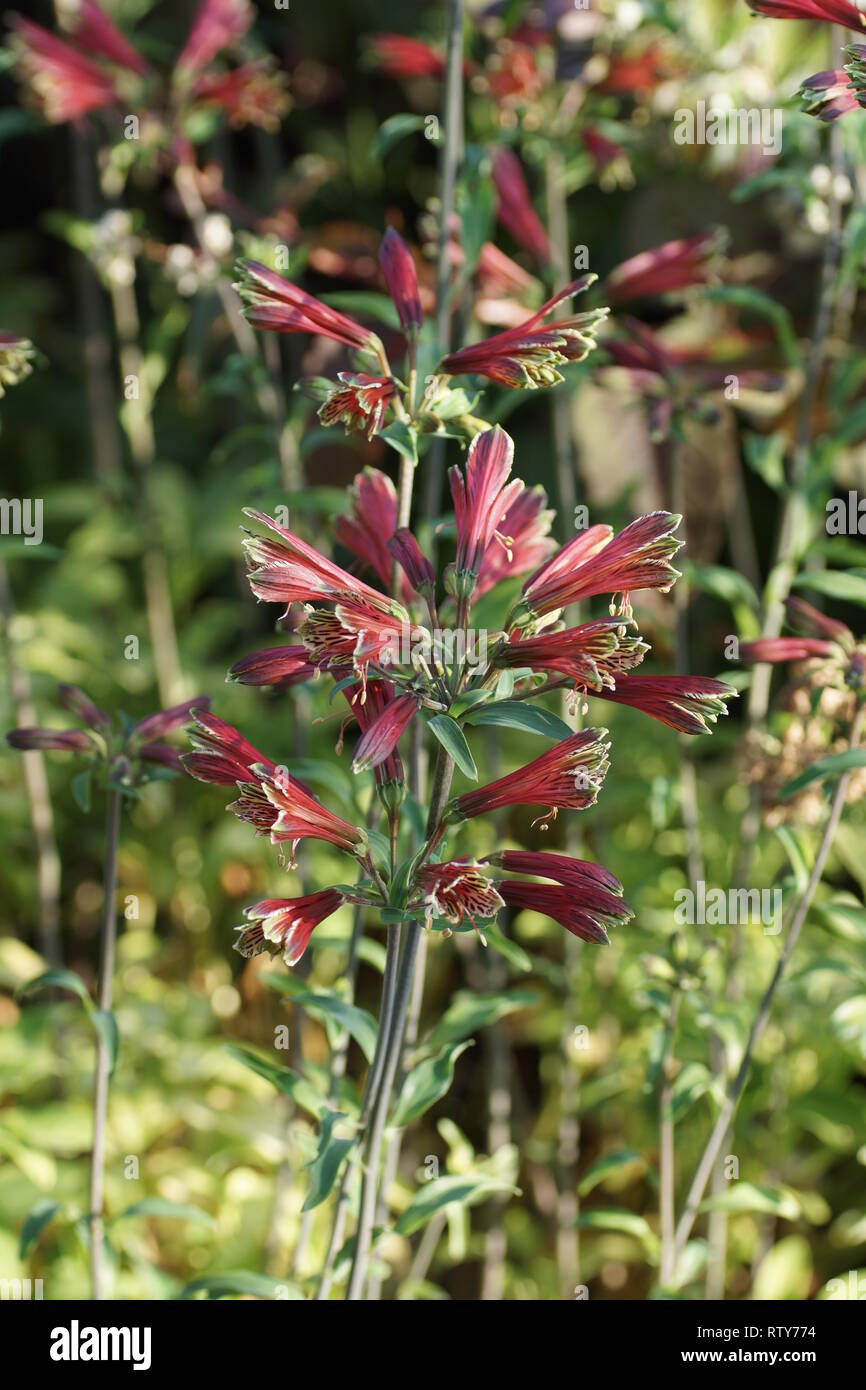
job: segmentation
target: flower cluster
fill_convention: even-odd
[[[449,470],[455,534],[455,558],[438,573],[410,528],[398,525],[398,497],[386,476],[369,467],[356,479],[350,515],[340,519],[336,536],[355,558],[361,574],[348,572],[267,514],[248,510],[255,527],[244,539],[251,590],[260,601],[279,605],[293,632],[293,644],[247,655],[231,671],[233,678],[259,685],[328,678],[339,689],[359,730],[351,765],[358,776],[373,771],[391,852],[384,857],[372,834],[332,813],[285,765],[277,765],[213,713],[199,713],[185,767],[200,780],[239,788],[230,810],[277,846],[294,848],[303,840],[322,840],[355,859],[363,871],[357,890],[338,887],[304,897],[266,900],[248,908],[237,946],[245,955],[271,950],[295,964],[317,924],[346,900],[370,903],[443,930],[480,928],[504,905],[542,911],[587,942],[605,942],[609,928],[630,918],[620,885],[603,868],[561,855],[508,851],[477,861],[446,853],[464,822],[518,805],[538,808],[537,824],[546,828],[561,810],[582,810],[595,804],[609,767],[610,742],[604,727],[571,730],[551,717],[555,743],[537,758],[486,785],[447,797],[421,849],[401,860],[401,812],[405,775],[399,744],[415,720],[424,720],[466,777],[476,776],[470,743],[475,721],[530,728],[533,699],[552,689],[572,690],[574,706],[593,697],[630,706],[684,734],[707,732],[733,691],[713,678],[632,675],[649,648],[635,629],[631,595],[643,590],[668,591],[676,580],[677,516],[661,511],[639,518],[619,533],[597,524],[558,549],[549,534],[551,518],[542,489],[529,489],[512,473],[515,447],[499,426],[476,431],[463,464]],[[370,333],[259,266],[245,266],[241,286],[249,317],[260,326],[288,332],[311,331],[356,348],[370,349]],[[470,642],[472,603],[506,578],[523,580],[521,589],[479,649]],[[386,275],[408,336],[419,325],[420,311],[407,258],[392,238]],[[569,626],[562,611],[604,594],[609,613]],[[536,320],[517,346],[528,352]],[[572,340],[560,329],[562,351],[573,351]]]

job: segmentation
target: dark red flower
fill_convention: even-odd
[[[736,692],[724,683],[708,677],[692,676],[641,676],[619,675],[614,687],[599,689],[593,692],[597,697],[638,709],[681,733],[696,735],[711,732],[710,724],[715,723],[719,715],[727,713],[725,701],[733,697]]]
[[[233,785],[238,782],[254,783],[259,780],[253,769],[258,766],[268,773],[276,772],[276,765],[246,740],[234,727],[210,712],[201,712],[194,715],[194,727],[190,732],[190,740],[194,751],[181,756],[187,772],[198,780],[214,784]]]
[[[245,305],[244,315],[255,328],[291,334],[304,332],[329,338],[356,349],[369,348],[378,341],[375,334],[311,296],[275,272],[255,261],[242,261],[237,265],[241,279],[234,286]]]
[[[679,575],[669,562],[682,544],[673,535],[682,518],[664,511],[657,511],[639,518],[615,536],[612,529],[604,525],[591,526],[565,545],[523,584],[522,597],[513,611],[509,624],[522,624],[531,615],[538,617],[600,593],[621,594],[620,612],[626,617],[631,617],[629,592],[649,588],[667,592]]]
[[[445,70],[444,56],[430,45],[412,37],[390,32],[384,32],[369,36],[366,40],[366,50],[369,62],[388,76],[399,79],[423,76],[441,77]]]
[[[537,636],[511,642],[497,650],[496,665],[508,668],[529,667],[536,671],[551,671],[563,674],[580,687],[593,689],[614,688],[623,672],[639,664],[648,648],[638,637],[626,634],[618,617],[590,622],[562,631],[545,631]]]
[[[513,461],[514,447],[512,438],[498,426],[475,435],[471,443],[464,468],[455,465],[449,471],[449,482],[455,511],[457,534],[457,552],[454,570],[458,597],[472,592],[487,548],[495,540],[508,551],[510,541],[499,529],[509,508],[524,488],[521,480],[508,481]]]
[[[253,652],[233,665],[229,672],[229,678],[243,684],[258,686],[291,686],[305,681],[315,675],[317,669],[310,661],[305,646],[283,646]]]
[[[387,408],[395,394],[396,386],[393,378],[372,376],[360,373],[340,372],[337,377],[341,385],[334,389],[320,407],[318,412],[319,418],[325,427],[342,423],[347,431],[354,430],[365,434],[369,440],[382,429]]]
[[[544,318],[562,301],[586,290],[598,277],[588,274],[573,282],[545,303],[542,308],[521,324],[445,356],[436,371],[453,375],[478,374],[512,388],[536,388],[554,385],[563,379],[557,367],[565,362],[581,362],[596,345],[594,332],[607,315],[607,308],[592,310],[540,326]]]
[[[541,265],[548,265],[552,259],[549,239],[541,222],[532,205],[519,157],[507,147],[498,148],[493,157],[492,168],[493,181],[498,196],[497,215],[507,231],[520,246],[531,253]]]
[[[603,729],[589,728],[563,740],[527,765],[491,783],[455,798],[446,808],[445,821],[454,821],[470,818],[513,805],[538,805],[550,807],[547,816],[555,818],[559,808],[582,809],[594,804],[609,765],[607,755],[610,745],[604,741],[607,731]]]
[[[620,264],[605,280],[603,290],[606,299],[616,303],[649,296],[655,296],[705,283],[713,276],[713,262],[721,244],[718,232],[710,231],[685,239],[671,241],[654,249],[640,253]]]
[[[833,642],[819,639],[800,637],[764,637],[740,643],[739,654],[741,659],[748,662],[765,663],[779,663],[800,661],[815,657],[832,657],[837,653]]]
[[[499,528],[502,534],[508,537],[507,549],[498,539],[492,539],[484,553],[474,596],[478,598],[504,579],[518,577],[533,570],[556,550],[556,542],[549,534],[555,512],[546,507],[547,497],[543,488],[538,485],[531,488],[524,487],[508,508]]]
[[[397,523],[398,503],[396,490],[390,478],[379,470],[366,466],[353,480],[351,502],[351,515],[338,516],[334,524],[335,537],[365,566],[373,571],[384,586],[389,586],[393,567],[393,558],[388,547]]]
[[[421,305],[417,273],[412,255],[404,241],[394,229],[389,227],[385,232],[379,251],[379,260],[389,293],[397,309],[403,330],[419,330],[423,322],[423,314]]]
[[[800,95],[806,111],[823,121],[830,122],[854,110],[859,110],[861,105],[856,88],[847,69],[834,69],[818,73],[808,78],[801,84]]]
[[[223,74],[204,74],[196,80],[191,93],[197,102],[218,107],[226,112],[233,127],[248,125],[257,126],[270,133],[276,132],[290,104],[284,76],[276,70],[273,59],[262,59],[246,63]]]
[[[76,42],[86,53],[98,55],[139,75],[144,75],[148,70],[148,64],[96,2],[96,0],[76,0],[71,12],[72,22],[69,30]]]
[[[177,62],[177,69],[187,75],[199,72],[205,68],[219,52],[245,35],[254,18],[254,12],[248,0],[202,0],[196,13],[185,44]]]
[[[118,95],[114,79],[108,72],[42,27],[20,17],[14,17],[15,48],[19,65],[46,119],[56,124],[76,119],[92,111],[116,104]]]
[[[780,19],[796,19],[821,21],[833,23],[853,29],[866,27],[866,14],[857,0],[748,0],[751,9],[759,14]]]
[[[364,732],[355,750],[351,769],[357,773],[377,768],[391,758],[401,737],[417,713],[418,701],[416,697],[407,693],[394,697],[392,688],[383,682],[370,682],[367,686],[367,699],[362,704],[359,700],[354,707]],[[380,698],[378,694],[371,705],[370,694],[377,687],[384,687]],[[402,780],[402,776],[398,777],[394,768],[394,780]]]
[[[90,753],[97,751],[93,741],[86,733],[76,730],[61,730],[33,727],[23,727],[7,733],[7,741],[11,747],[21,750],[53,750]]]
[[[489,856],[488,861],[508,872],[522,873],[553,880],[557,886],[505,879],[498,886],[508,906],[536,911],[551,917],[583,940],[599,944],[608,944],[607,928],[623,924],[635,916],[630,907],[622,901],[622,886],[614,876],[600,866],[564,855],[525,851],[503,851]]]
[[[131,731],[130,738],[149,742],[162,737],[166,733],[189,723],[191,717],[199,712],[206,713],[210,704],[210,696],[199,695],[170,708],[153,714],[138,722]]]
[[[431,563],[423,554],[414,535],[408,527],[399,527],[387,543],[387,549],[400,565],[412,588],[419,593],[432,598],[435,588],[436,577]]]
[[[495,916],[505,902],[495,886],[477,862],[465,859],[441,863],[426,864],[416,873],[415,882],[421,892],[425,915],[428,923],[434,918],[442,918],[453,925],[460,926],[467,919],[473,924]]]
[[[314,929],[341,906],[343,898],[337,889],[327,889],[322,891],[291,899],[278,899],[264,900],[243,910],[249,924],[236,928],[239,934],[233,948],[246,958],[253,957],[268,949],[272,955],[281,955],[287,966],[295,966],[304,953]]]

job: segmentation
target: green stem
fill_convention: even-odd
[[[90,1257],[93,1300],[100,1301],[105,1298],[103,1270],[104,1237],[103,1200],[105,1140],[110,1060],[102,1034],[97,1037],[96,1066],[94,1093],[94,1117],[90,1191]],[[111,1012],[116,930],[117,855],[122,799],[122,793],[111,788],[108,793],[104,872],[104,895],[101,931],[98,997],[98,1008],[105,1013]]]

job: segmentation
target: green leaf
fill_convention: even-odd
[[[78,774],[73,778],[71,787],[74,800],[81,810],[86,814],[90,811],[91,799],[92,769],[88,768]]]
[[[404,421],[396,420],[385,429],[379,431],[381,437],[385,439],[397,453],[411,462],[414,466],[418,464],[417,436],[415,430],[409,427]]]
[[[523,973],[530,973],[533,969],[533,961],[529,954],[516,942],[502,932],[494,921],[486,925],[484,929],[484,935],[488,945],[499,952],[513,968]]]
[[[321,298],[323,302],[340,311],[352,315],[361,315],[374,318],[394,329],[400,330],[399,315],[392,301],[387,295],[369,291],[342,291],[333,293],[323,294]]]
[[[156,1196],[151,1196],[142,1199],[126,1208],[115,1217],[112,1223],[130,1218],[143,1216],[164,1219],[198,1220],[214,1227],[215,1221],[212,1215],[192,1204],[178,1203]]]
[[[428,721],[429,728],[464,775],[474,781],[478,781],[478,772],[466,739],[460,727],[455,720],[444,714],[437,714]]]
[[[398,113],[387,118],[380,127],[373,145],[373,155],[375,159],[381,161],[394,145],[408,136],[424,129],[425,125],[425,116],[410,113]]]
[[[837,777],[856,768],[866,767],[866,749],[858,748],[843,751],[817,760],[795,778],[784,785],[778,793],[778,800],[790,799],[812,783],[831,777]]]
[[[304,1295],[296,1285],[267,1276],[244,1270],[235,1270],[199,1278],[187,1284],[179,1295],[181,1299],[188,1299],[203,1291],[209,1300],[234,1295],[244,1295],[267,1299],[304,1300]]]
[[[450,1175],[429,1181],[417,1192],[403,1212],[395,1226],[397,1233],[409,1236],[423,1226],[439,1211],[453,1207],[467,1207],[475,1205],[492,1195],[500,1193],[519,1195],[519,1189],[504,1180],[485,1173]]]
[[[272,989],[287,996],[313,1016],[333,1021],[357,1042],[368,1062],[372,1060],[376,1039],[377,1028],[376,1021],[369,1012],[348,1002],[340,996],[332,992],[310,992],[299,982],[290,977],[267,973],[260,978]]]
[[[539,995],[531,989],[516,989],[509,992],[481,995],[468,990],[458,992],[424,1044],[425,1048],[435,1052],[449,1044],[474,1035],[479,1029],[489,1026],[498,1020],[522,1009],[531,1007],[539,1002]]]
[[[93,1007],[93,1003],[85,985],[79,976],[72,971],[60,968],[55,968],[44,972],[20,986],[17,992],[19,998],[37,990],[55,988],[69,990],[77,995],[90,1011]]]
[[[793,587],[819,593],[843,601],[866,607],[866,579],[860,575],[836,570],[817,570],[800,574],[793,582]]]
[[[610,1176],[626,1168],[637,1166],[642,1172],[646,1167],[646,1162],[640,1154],[633,1150],[623,1150],[599,1159],[591,1166],[578,1185],[578,1193],[582,1198]]]
[[[721,1210],[730,1213],[765,1213],[790,1221],[798,1220],[801,1215],[801,1207],[794,1194],[737,1180],[728,1190],[708,1199],[701,1203],[700,1211]]]
[[[230,1044],[225,1048],[233,1058],[276,1087],[278,1091],[290,1097],[298,1107],[317,1118],[325,1102],[308,1080],[289,1068],[280,1065],[241,1046]]]
[[[335,1138],[332,1132],[339,1122],[346,1122],[347,1117],[339,1111],[326,1111],[321,1118],[321,1133],[317,1152],[313,1160],[305,1166],[310,1170],[310,1187],[302,1208],[305,1212],[313,1209],[325,1201],[332,1189],[343,1160],[356,1143],[356,1137]]]
[[[789,364],[795,366],[800,365],[801,355],[789,311],[767,294],[753,287],[724,285],[707,287],[702,290],[703,297],[715,302],[731,304],[741,310],[746,310],[770,322],[774,329],[780,346]]]
[[[94,1010],[89,1013],[90,1020],[98,1036],[105,1046],[109,1062],[109,1076],[113,1075],[117,1062],[119,1050],[119,1033],[117,1024],[114,1014],[110,1011]]]
[[[689,583],[694,587],[724,601],[732,607],[743,602],[756,612],[760,609],[760,600],[752,585],[745,577],[736,571],[723,566],[713,565],[697,566],[686,563],[685,572]]]
[[[520,730],[558,741],[572,736],[575,731],[563,719],[540,706],[534,706],[522,701],[500,700],[469,711],[464,717],[464,722],[476,726],[506,727]]]
[[[62,1209],[62,1204],[47,1199],[43,1199],[35,1204],[26,1217],[21,1231],[19,1243],[19,1259],[24,1260],[44,1229]]]
[[[581,1228],[615,1232],[632,1236],[640,1240],[648,1254],[654,1256],[658,1249],[658,1239],[645,1218],[627,1209],[613,1208],[594,1208],[581,1213],[575,1224]]]
[[[473,1043],[469,1040],[450,1044],[433,1056],[422,1061],[409,1072],[405,1079],[392,1122],[397,1127],[401,1128],[411,1123],[422,1115],[446,1094],[452,1084],[456,1060]]]

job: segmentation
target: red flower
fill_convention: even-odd
[[[512,668],[530,667],[534,670],[559,672],[575,682],[576,686],[613,689],[622,672],[640,664],[648,647],[638,638],[626,634],[618,617],[585,623],[577,627],[557,632],[543,632],[537,636],[512,642],[500,649],[496,657],[496,665]]]
[[[323,425],[327,427],[341,422],[347,431],[353,429],[365,434],[369,440],[382,429],[387,408],[395,393],[395,383],[392,378],[372,376],[358,373],[340,372],[337,377],[342,386],[334,389],[318,410],[318,415]]]
[[[144,59],[129,42],[109,17],[94,0],[77,0],[72,12],[73,20],[70,31],[79,46],[87,52],[101,56],[139,75],[144,75],[148,70],[148,65]]]
[[[414,535],[408,527],[399,527],[387,543],[387,549],[400,565],[412,589],[432,599],[434,593],[436,577],[431,563],[423,554]]]
[[[252,566],[248,575],[252,592],[262,600],[290,605],[295,602],[331,602],[350,601],[357,606],[370,608],[372,612],[392,615],[403,621],[409,621],[405,611],[399,604],[373,589],[332,562],[267,515],[251,509],[245,509],[245,513],[271,529],[281,539],[277,541],[251,534],[244,542],[244,548]]]
[[[21,750],[40,750],[53,749],[65,751],[91,753],[96,751],[96,745],[86,733],[76,730],[61,730],[33,727],[23,727],[7,733],[7,741],[11,747]]]
[[[637,519],[617,535],[606,524],[590,527],[565,545],[522,586],[523,597],[512,612],[510,624],[524,623],[530,615],[538,617],[595,595],[606,593],[623,595],[619,611],[626,617],[631,616],[628,595],[631,591],[650,588],[667,592],[679,575],[669,562],[682,544],[672,535],[682,518],[664,511],[657,511]]]
[[[281,955],[287,966],[296,965],[306,949],[313,930],[342,905],[342,895],[335,889],[329,889],[297,898],[264,900],[244,910],[244,915],[250,924],[238,927],[239,936],[233,948],[246,958],[255,956],[268,949],[272,955]]]
[[[204,69],[219,52],[246,34],[254,18],[254,14],[248,0],[202,0],[195,16],[184,47],[177,62],[177,68],[186,74],[196,73]]]
[[[210,702],[210,697],[200,695],[163,711],[159,711],[138,722],[132,730],[130,738],[150,742],[161,737],[171,730],[186,725],[197,710],[206,715]]]
[[[558,808],[583,809],[594,804],[609,765],[607,755],[610,745],[604,741],[607,730],[589,728],[562,741],[526,766],[487,785],[454,798],[446,810],[445,821],[453,821],[470,818],[513,805],[540,805],[550,807],[548,815],[555,818]]]
[[[523,483],[516,479],[508,482],[513,461],[514,447],[512,438],[498,426],[475,435],[469,448],[464,470],[457,466],[449,470],[449,482],[455,511],[457,532],[457,550],[455,566],[456,592],[460,597],[472,593],[487,548],[495,540],[508,550],[508,538],[499,529],[509,508],[523,489]]]
[[[331,812],[317,800],[299,779],[289,776],[261,778],[260,787],[275,813],[270,826],[270,839],[273,844],[291,842],[292,861],[298,843],[304,839],[317,839],[331,844],[349,853],[354,853],[363,838],[362,831]],[[243,819],[247,819],[248,802],[243,792],[241,800],[230,807]]]
[[[610,900],[617,904],[618,911],[615,915],[593,901],[594,897],[602,897],[601,893],[593,895],[582,889],[579,900],[573,888],[513,880],[505,880],[498,885],[505,904],[519,910],[530,910],[547,916],[558,922],[574,935],[587,942],[595,944],[610,944],[606,927],[626,922],[634,914],[614,897]],[[609,895],[604,895],[605,904]]]
[[[523,323],[451,354],[442,360],[437,371],[453,375],[478,374],[512,388],[535,388],[552,385],[563,379],[557,368],[562,362],[581,362],[596,345],[593,332],[607,315],[607,309],[597,309],[539,326],[548,313],[562,301],[586,290],[598,277],[588,273],[550,299],[533,315]]]
[[[61,123],[79,118],[89,112],[115,104],[119,97],[113,78],[101,68],[44,28],[17,16],[13,21],[16,33],[15,45],[19,64],[46,119],[54,123]]]
[[[505,902],[496,887],[476,862],[467,859],[440,863],[428,864],[419,869],[414,880],[421,891],[425,914],[428,925],[433,918],[443,918],[450,923],[459,926],[468,918],[475,926],[476,921],[494,917]]]
[[[254,652],[233,665],[229,672],[229,678],[243,684],[258,686],[291,686],[307,680],[316,673],[316,668],[310,661],[306,648],[302,646],[283,646]]]
[[[367,567],[372,570],[386,588],[390,583],[394,561],[387,546],[397,524],[398,500],[394,484],[384,472],[366,466],[352,481],[351,516],[338,516],[334,524],[334,533],[337,539]]]
[[[371,36],[365,41],[370,62],[387,75],[397,79],[424,76],[441,77],[445,70],[444,56],[430,45],[414,38],[395,33],[386,32]]]
[[[858,0],[748,0],[751,9],[765,16],[782,19],[798,19],[830,22],[854,29],[862,26],[866,27],[866,14]]]
[[[620,264],[607,278],[604,285],[604,296],[612,302],[617,303],[647,296],[654,296],[706,283],[712,276],[712,261],[721,244],[717,232],[705,232],[689,238],[668,242],[657,248],[640,253]]]
[[[727,713],[725,702],[735,694],[734,690],[722,682],[708,677],[690,676],[632,676],[620,675],[613,688],[595,690],[596,697],[638,709],[681,733],[697,735],[711,732],[710,723],[715,723],[719,715]]]
[[[276,772],[276,765],[253,746],[231,725],[209,712],[203,712],[193,715],[195,726],[189,733],[194,752],[183,754],[182,761],[187,772],[198,780],[215,784],[232,785],[238,782],[253,783],[259,780],[253,769],[258,766],[267,774]]]
[[[807,602],[797,597],[788,597],[785,603],[788,620],[792,626],[800,626],[807,634],[818,635],[837,641],[847,648],[854,644],[854,637],[848,626],[842,622],[831,618]]]
[[[110,716],[96,705],[83,691],[73,685],[62,684],[58,686],[58,702],[87,727],[104,733],[110,730],[112,721]]]
[[[519,158],[509,149],[504,147],[497,150],[493,156],[492,175],[498,198],[497,214],[501,223],[516,242],[535,257],[540,264],[547,265],[552,259],[550,242],[542,224],[533,208]]]
[[[819,639],[800,637],[766,637],[740,643],[739,652],[741,659],[748,662],[777,663],[800,661],[815,657],[830,657],[836,655],[836,649],[833,643]]]
[[[667,75],[668,66],[658,45],[650,45],[643,53],[636,55],[612,55],[606,75],[596,88],[600,92],[613,94],[641,92],[648,92],[660,85]]]
[[[806,79],[801,86],[800,94],[807,112],[826,122],[830,122],[860,107],[857,90],[848,71],[844,69],[835,69],[818,73]]]
[[[622,146],[604,136],[600,131],[593,127],[586,127],[582,134],[584,144],[597,169],[601,173],[611,165],[623,160],[627,159],[626,152]]]
[[[313,610],[299,631],[315,665],[325,667],[340,667],[350,664],[361,680],[363,686],[366,682],[368,668],[371,662],[384,666],[411,663],[414,647],[425,640],[424,630],[411,624],[408,618],[398,619],[378,612],[361,604],[342,602],[333,610]]]
[[[522,873],[554,880],[558,887],[512,880],[502,881],[498,886],[508,906],[535,911],[552,917],[581,939],[594,943],[608,944],[607,927],[624,924],[635,915],[622,898],[622,886],[616,878],[601,866],[563,855],[524,851],[504,851],[489,856],[488,861],[509,872]]]
[[[400,738],[417,713],[418,703],[416,697],[410,694],[402,694],[394,698],[392,687],[382,682],[370,682],[367,687],[367,700],[354,706],[364,732],[356,748],[352,764],[353,771],[357,773],[377,768],[392,756]],[[385,687],[376,691],[372,706],[369,695],[377,687]]]
[[[285,115],[290,105],[283,75],[275,70],[273,62],[268,58],[244,64],[224,74],[204,75],[197,79],[193,88],[193,96],[200,102],[217,106],[226,112],[233,128],[251,124],[271,133],[278,131],[281,117]]]
[[[539,484],[531,488],[524,488],[507,509],[500,527],[501,533],[509,538],[507,550],[496,538],[491,542],[484,553],[475,590],[476,599],[487,592],[496,584],[505,579],[519,576],[533,570],[556,550],[556,542],[549,534],[554,514],[546,505],[547,495]]]
[[[254,327],[288,334],[305,332],[332,339],[355,349],[369,348],[377,342],[376,335],[342,314],[332,309],[256,261],[241,261],[237,267],[241,278],[234,286],[245,305],[244,315]]]
[[[394,229],[389,227],[385,232],[379,251],[379,260],[389,293],[396,307],[403,329],[419,329],[423,323],[423,315],[420,298],[417,274],[414,261],[406,244]]]

